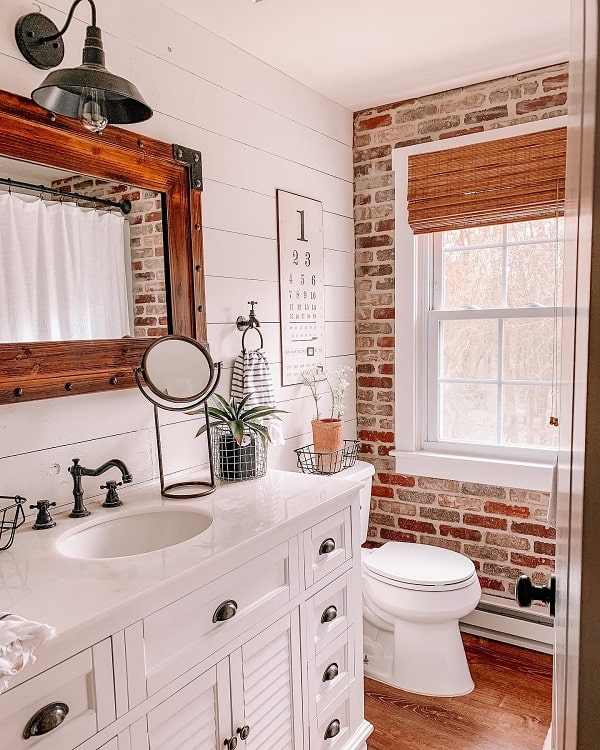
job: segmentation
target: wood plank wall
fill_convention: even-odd
[[[270,450],[270,467],[293,468],[295,458],[292,449],[310,442],[311,401],[300,385],[281,388],[275,190],[281,188],[323,201],[324,213],[328,366],[354,365],[354,245],[352,211],[352,113],[266,65],[153,0],[102,0],[98,7],[98,22],[103,32],[108,69],[133,80],[155,111],[153,119],[133,128],[149,136],[202,150],[204,172],[203,219],[205,230],[208,329],[212,355],[224,363],[221,392],[228,392],[231,365],[241,346],[241,335],[234,326],[237,316],[248,312],[247,300],[258,300],[257,314],[264,326],[265,348],[272,364],[279,405],[290,412],[283,421],[286,446]],[[0,407],[0,494],[19,493],[34,501],[43,497],[65,505],[71,502],[71,480],[66,470],[72,457],[79,457],[84,465],[93,467],[114,456],[125,460],[138,482],[158,476],[151,405],[135,390]],[[16,18],[35,9],[33,2],[6,0],[0,6],[0,62],[3,88],[27,96],[45,75],[25,62],[15,45],[13,31]],[[164,448],[168,472],[201,466],[207,459],[202,442],[193,439],[198,424],[187,418],[164,414]],[[78,7],[75,21],[67,34],[64,66],[78,65],[89,11],[86,4]],[[41,10],[61,26],[71,2],[66,0],[41,3]],[[356,435],[356,412],[353,392],[346,415],[347,437]],[[87,497],[99,494],[96,480],[87,480],[85,486]]]

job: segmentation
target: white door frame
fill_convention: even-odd
[[[560,427],[561,441],[557,513],[557,590],[553,728],[553,747],[557,750],[596,750],[600,745],[600,636],[600,516],[600,154],[595,153],[595,138],[600,126],[598,86],[598,0],[572,0],[572,32],[569,80],[567,170],[567,219],[565,265],[565,308]]]

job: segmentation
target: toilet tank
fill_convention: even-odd
[[[372,480],[375,470],[372,464],[362,461],[356,461],[354,465],[342,471],[332,475],[335,478],[354,480],[363,482],[365,486],[360,490],[360,518],[361,544],[367,540],[369,517],[372,485]]]

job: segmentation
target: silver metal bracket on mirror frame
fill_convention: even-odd
[[[202,160],[200,151],[175,144],[173,144],[173,155],[176,160],[188,164],[190,168],[190,185],[192,190],[202,191],[203,187]]]

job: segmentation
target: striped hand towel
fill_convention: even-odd
[[[273,382],[266,354],[261,350],[242,350],[234,362],[231,389],[231,396],[239,400],[249,394],[248,406],[265,405],[276,407]],[[266,420],[266,425],[273,445],[283,445],[284,441],[280,420],[274,418]]]

